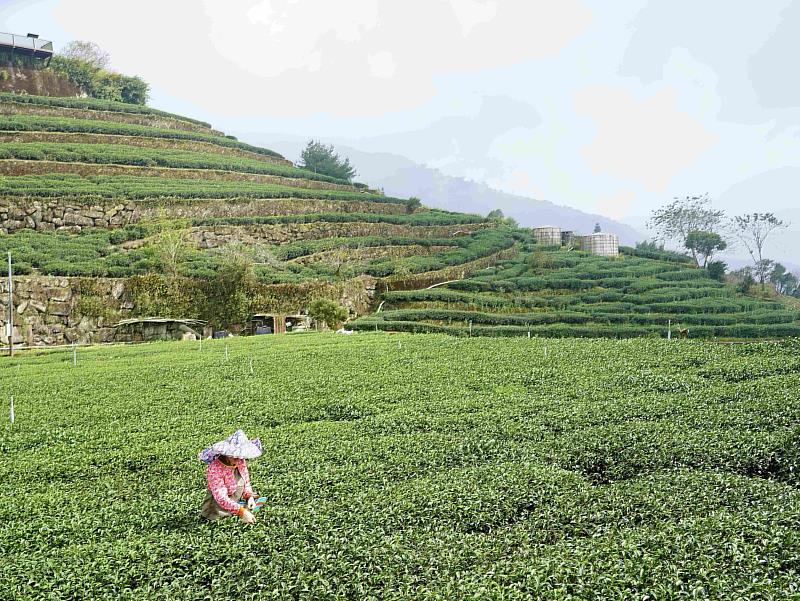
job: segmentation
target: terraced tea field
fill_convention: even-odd
[[[0,400],[15,396],[16,422],[0,430],[0,598],[5,599],[269,599],[461,599],[666,599],[788,599],[800,596],[800,345],[797,341],[733,345],[655,340],[497,339],[359,333],[349,337],[310,334],[215,341],[81,348],[75,365],[63,350],[0,359]],[[203,467],[195,453],[239,427],[263,440],[265,455],[250,464],[256,490],[270,499],[254,526],[237,522],[203,523],[196,516],[204,491]]]
[[[800,336],[800,312],[776,299],[765,299],[739,293],[731,286],[711,278],[706,270],[690,268],[688,257],[666,251],[654,252],[622,247],[622,257],[613,259],[557,248],[525,244],[518,255],[465,278],[427,289],[389,291],[381,295],[382,311],[360,318],[352,326],[364,330],[378,329],[415,332],[444,332],[457,335],[622,337],[664,336],[669,328],[687,328],[692,337],[766,338]]]
[[[241,329],[249,315],[261,313],[303,313],[317,295],[347,306],[353,329],[446,333],[459,335],[623,338],[666,335],[668,327],[689,328],[691,338],[782,338],[800,336],[800,311],[778,300],[738,293],[732,284],[716,281],[682,255],[625,248],[621,257],[610,258],[536,244],[529,230],[477,215],[431,210],[418,200],[389,197],[363,183],[348,182],[298,167],[274,151],[241,142],[200,121],[138,105],[92,99],[0,94],[0,253],[12,251],[15,275],[33,278],[68,277],[76,300],[68,307],[56,306],[66,323],[54,323],[48,298],[16,300],[23,308],[17,336],[20,344],[29,325],[34,344],[104,339],[101,330],[128,317],[170,317],[203,319],[216,328]],[[95,288],[87,279],[119,278],[132,292],[111,308],[106,297],[78,298]]]
[[[347,182],[299,168],[272,150],[248,145],[212,129],[209,124],[141,106],[97,100],[0,94],[0,250],[12,250],[17,275],[123,277],[164,272],[156,249],[159,230],[180,230],[184,259],[175,271],[184,278],[204,280],[219,272],[229,243],[255,267],[254,274],[262,284],[344,280],[363,275],[378,277],[436,271],[511,252],[518,234],[478,216],[425,209],[414,200],[389,197],[360,183]],[[295,224],[309,224],[309,228],[289,227]]]

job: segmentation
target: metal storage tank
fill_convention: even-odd
[[[574,231],[567,230],[561,232],[561,242],[562,246],[570,246],[575,244],[575,240],[576,236]]]
[[[618,256],[619,252],[619,240],[616,234],[605,233],[601,232],[579,237],[580,250],[601,256]]]
[[[540,226],[532,229],[534,239],[540,244],[548,246],[561,246],[561,228],[556,226]]]

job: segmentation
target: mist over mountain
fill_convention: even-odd
[[[630,245],[647,237],[631,226],[600,215],[592,214],[550,202],[516,195],[493,189],[484,184],[447,175],[436,169],[425,167],[405,157],[389,153],[366,152],[344,145],[336,144],[336,149],[341,155],[349,157],[358,170],[357,180],[384,190],[387,195],[402,197],[416,196],[427,206],[449,210],[485,214],[494,209],[501,209],[506,216],[515,218],[522,226],[556,225],[566,229],[590,234],[598,222],[602,231],[618,234],[621,244]],[[285,136],[272,138],[268,135],[243,135],[241,137],[275,150],[292,160],[297,160],[306,142],[304,138],[289,139]]]

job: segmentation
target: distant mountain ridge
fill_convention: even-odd
[[[374,187],[382,188],[387,195],[403,197],[418,196],[424,205],[448,210],[484,214],[499,208],[506,216],[515,218],[521,226],[555,225],[568,230],[591,233],[597,222],[603,231],[618,234],[621,244],[630,245],[647,237],[631,226],[601,215],[586,213],[582,211],[550,202],[516,195],[500,191],[481,183],[447,175],[436,169],[425,167],[405,157],[388,153],[376,153],[366,152],[336,143],[337,151],[350,158],[358,170],[357,179]],[[289,158],[298,157],[306,141],[298,139],[282,139],[242,134],[242,137],[277,150]]]

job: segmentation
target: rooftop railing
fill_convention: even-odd
[[[53,43],[30,35],[24,36],[0,32],[0,47],[9,48],[13,51],[19,50],[27,54],[31,54],[45,56],[49,56],[53,54]]]

